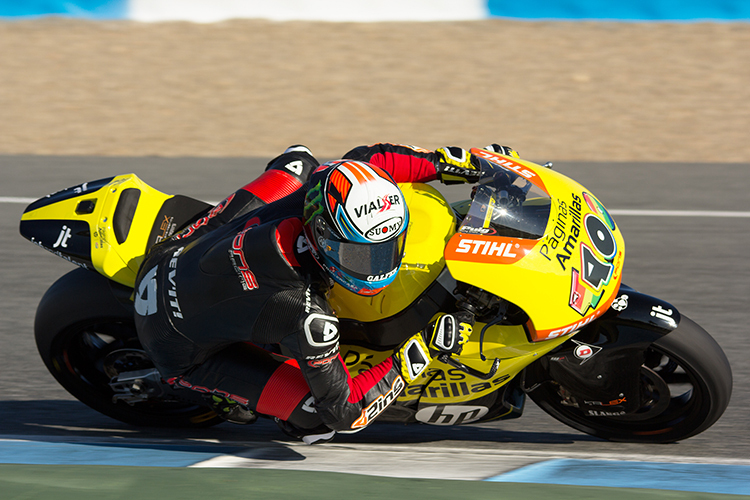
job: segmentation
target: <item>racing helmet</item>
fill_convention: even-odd
[[[409,217],[403,194],[390,175],[378,167],[362,161],[337,160],[323,164],[314,171],[309,180],[303,211],[304,232],[313,256],[333,280],[353,293],[368,296],[377,294],[395,279],[402,260]]]

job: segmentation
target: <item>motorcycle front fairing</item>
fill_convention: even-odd
[[[593,194],[577,182],[561,174],[524,160],[505,156],[474,148],[471,152],[481,161],[483,176],[476,189],[467,215],[456,233],[445,248],[446,263],[455,280],[468,283],[516,305],[528,315],[528,329],[532,342],[543,342],[575,333],[603,314],[615,298],[622,276],[625,252],[623,236],[609,213]]]

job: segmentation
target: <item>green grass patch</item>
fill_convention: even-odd
[[[293,498],[303,500],[415,499],[520,500],[525,499],[566,500],[600,499],[615,500],[635,498],[639,500],[692,499],[750,499],[750,496],[706,494],[675,491],[529,484],[470,481],[390,478],[341,473],[228,468],[180,468],[78,465],[0,465],[0,497],[4,500],[33,500],[42,499],[65,500],[136,500],[245,499],[252,500]]]

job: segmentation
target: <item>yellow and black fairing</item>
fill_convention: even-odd
[[[341,354],[353,377],[392,356],[393,348],[424,327],[437,313],[455,310],[457,298],[453,293],[457,285],[446,266],[445,247],[455,234],[459,219],[463,214],[459,203],[453,208],[437,190],[427,184],[402,184],[401,188],[410,211],[410,219],[401,269],[393,283],[377,296],[365,297],[348,292],[341,287],[334,287],[328,298],[340,321],[342,337]],[[543,346],[530,344],[526,325],[492,326],[485,334],[483,352],[490,359],[484,362],[480,356],[479,333],[485,324],[478,321],[471,339],[456,360],[468,367],[469,371],[435,360],[419,380],[407,387],[397,401],[380,419],[384,421],[419,421],[439,425],[452,425],[496,418],[520,417],[524,398],[517,383],[508,384],[539,353],[547,352],[562,341],[550,342]],[[502,359],[499,370],[489,377],[495,357]]]
[[[458,281],[502,298],[519,310],[518,321],[485,327],[492,319],[480,318],[475,325],[472,337],[454,363],[435,360],[419,380],[407,387],[384,419],[415,420],[438,425],[446,425],[520,416],[523,400],[518,376],[527,365],[554,349],[607,310],[619,288],[624,251],[622,237],[601,204],[581,186],[567,177],[529,162],[474,149],[473,154],[485,155],[494,168],[503,170],[524,182],[531,178],[536,189],[543,196],[527,199],[523,208],[533,211],[539,208],[547,215],[537,217],[535,234],[518,231],[502,234],[494,230],[488,213],[469,224],[465,218],[457,233],[455,213],[438,191],[423,185],[402,186],[411,215],[403,265],[395,282],[375,297],[365,298],[334,289],[331,301],[342,323],[342,355],[353,376],[386,359],[392,351],[387,348],[398,344],[426,325],[435,313],[455,310],[456,297],[452,294]],[[587,271],[581,265],[590,263],[592,248],[598,263],[611,270],[604,280],[595,282],[580,278]],[[590,220],[590,227],[611,236],[616,248],[605,256],[599,249],[603,246],[585,231],[585,220]],[[566,216],[567,222],[565,239],[554,242],[555,229]],[[573,216],[564,211],[571,199],[580,202],[573,229]],[[552,251],[562,251],[570,249],[558,258]],[[478,338],[484,329],[483,343]]]
[[[81,267],[97,271],[116,282],[132,288],[139,268],[148,249],[155,244],[171,236],[176,231],[211,205],[183,196],[165,194],[151,187],[133,174],[126,174],[85,183],[53,193],[30,204],[23,213],[20,224],[20,233],[35,244]]]

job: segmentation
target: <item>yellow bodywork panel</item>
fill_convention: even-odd
[[[90,193],[42,207],[24,214],[21,221],[44,220],[78,220],[88,223],[91,236],[91,262],[96,270],[111,279],[126,286],[133,287],[138,270],[143,261],[147,246],[148,239],[158,213],[165,201],[172,197],[149,186],[134,174],[127,174],[114,177],[108,184]],[[115,212],[122,194],[131,188],[138,191],[137,203],[126,238],[121,242],[117,241],[113,225]],[[78,214],[76,209],[82,201],[90,201],[95,203],[95,209],[89,214]]]
[[[523,178],[550,196],[549,217],[542,237],[536,239],[526,236],[501,236],[493,233],[479,234],[461,230],[445,245],[446,264],[455,280],[467,282],[517,305],[530,317],[531,338],[536,342],[571,334],[605,313],[619,291],[625,252],[624,240],[620,230],[602,204],[583,186],[562,174],[523,160],[472,148],[472,153]],[[484,227],[489,229],[493,210],[488,210]],[[532,199],[526,205],[530,207],[542,201]]]
[[[394,282],[379,294],[373,297],[359,296],[336,286],[331,290],[330,301],[339,318],[346,318],[366,322],[381,320],[397,314],[416,300],[437,277],[445,267],[444,248],[455,232],[456,219],[453,210],[438,191],[425,184],[402,184],[401,188],[410,210],[410,217],[404,257],[401,268]],[[481,379],[435,359],[419,379],[407,387],[400,397],[400,401],[419,399],[423,402],[445,404],[469,401],[491,393],[509,381],[537,357],[550,351],[568,339],[567,335],[542,343],[530,343],[524,326],[494,326],[489,328],[484,337],[483,352],[487,359],[482,361],[479,351],[479,336],[484,324],[479,322],[474,326],[472,337],[456,360],[483,373],[489,373],[495,358],[502,360],[497,373],[488,380]],[[379,351],[351,345],[341,345],[341,355],[353,378],[391,356],[393,351]],[[486,279],[493,279],[490,271]]]
[[[455,232],[456,220],[453,211],[440,193],[429,185],[418,183],[399,184],[409,210],[409,223],[403,259],[400,269],[394,281],[379,294],[371,297],[359,296],[339,286],[333,287],[329,296],[329,302],[339,318],[354,319],[364,322],[371,322],[390,317],[403,310],[421,295],[438,276],[445,266],[444,249],[447,242]]]
[[[484,374],[490,371],[495,358],[501,359],[498,371],[489,379],[481,379],[450,365],[434,360],[423,374],[405,389],[398,400],[404,402],[419,399],[421,403],[434,404],[460,403],[477,399],[493,392],[510,381],[528,365],[541,356],[549,352],[568,339],[570,334],[543,342],[530,343],[523,326],[494,326],[489,328],[485,334],[483,349],[486,360],[482,360],[479,353],[479,336],[484,324],[476,323],[471,339],[464,347],[460,356],[454,356],[455,360]],[[359,346],[341,345],[342,356],[352,378],[391,356],[393,351],[376,351]]]

